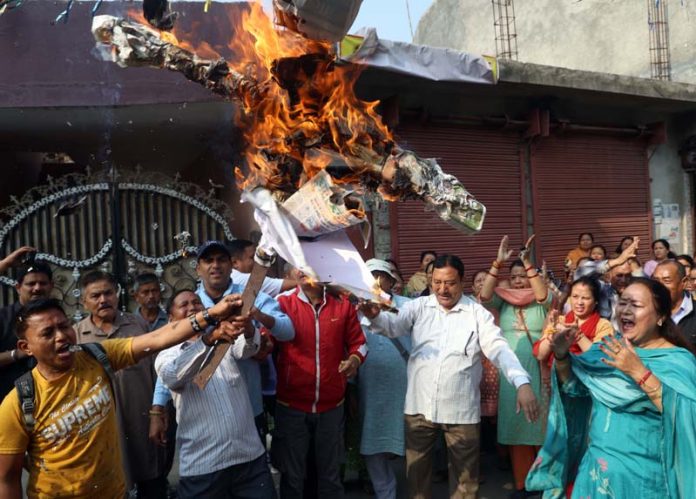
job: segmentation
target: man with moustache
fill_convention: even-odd
[[[150,409],[156,378],[152,356],[143,357],[136,365],[120,370],[116,375],[114,388],[118,409],[122,422],[121,428],[125,438],[124,452],[127,477],[137,489],[139,498],[166,498],[167,485],[166,476],[166,449],[153,443],[148,439],[149,421],[148,413]],[[132,314],[123,312],[118,309],[118,283],[112,275],[101,271],[93,271],[83,276],[80,283],[82,304],[89,315],[75,326],[77,343],[103,342],[108,339],[136,337],[148,333],[149,327],[145,320]]]
[[[49,296],[53,288],[52,277],[52,272],[49,266],[43,262],[34,262],[20,268],[17,275],[17,283],[15,287],[19,299],[14,303],[0,309],[0,399],[14,388],[14,381],[34,366],[34,361],[21,350],[17,348],[17,339],[14,329],[16,316],[21,307],[32,301]],[[22,247],[4,259],[0,261],[0,273],[11,267],[17,266],[25,256],[35,251],[33,247]]]
[[[441,255],[435,259],[432,281],[433,294],[415,299],[402,305],[398,314],[383,312],[374,304],[364,303],[360,306],[372,332],[391,337],[410,336],[412,348],[407,367],[407,388],[405,408],[407,478],[410,498],[423,499],[431,497],[432,451],[439,430],[444,431],[449,458],[450,480],[450,497],[472,499],[477,497],[479,484],[480,400],[480,384],[482,373],[482,354],[488,358],[517,390],[517,411],[523,411],[528,421],[537,421],[540,407],[531,388],[529,374],[525,371],[494,321],[492,314],[476,301],[464,295],[464,265],[457,256]]]

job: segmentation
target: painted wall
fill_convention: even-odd
[[[648,9],[646,0],[547,0],[519,1],[515,2],[516,25],[518,38],[519,61],[586,70],[646,77],[650,76]],[[492,3],[488,0],[435,0],[421,19],[416,31],[414,43],[453,48],[462,51],[496,55]],[[696,32],[693,28],[696,18],[696,0],[671,0],[668,4],[668,13],[672,64],[674,81],[696,82],[696,67],[693,63],[696,46]]]

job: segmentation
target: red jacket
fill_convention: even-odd
[[[277,400],[297,410],[310,413],[321,413],[339,406],[343,402],[346,385],[346,377],[338,372],[339,363],[352,354],[358,355],[362,364],[367,353],[366,339],[359,323],[354,307],[345,299],[338,299],[326,293],[323,303],[316,310],[298,287],[294,292],[277,297],[281,308],[290,318],[296,332],[293,340],[285,342],[277,341],[276,345],[279,350],[277,360]]]

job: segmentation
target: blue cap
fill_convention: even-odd
[[[198,260],[207,254],[213,251],[216,251],[224,253],[229,257],[231,257],[231,253],[227,247],[224,243],[218,240],[210,240],[205,242],[201,245],[198,248],[196,255],[197,260]]]

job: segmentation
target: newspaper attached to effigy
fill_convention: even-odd
[[[302,238],[313,238],[324,235],[353,226],[364,223],[363,230],[369,238],[369,225],[365,216],[365,208],[363,202],[351,196],[351,203],[359,203],[350,207],[346,205],[347,197],[353,192],[336,185],[329,174],[323,169],[283,203],[282,207],[289,219],[298,236]]]

